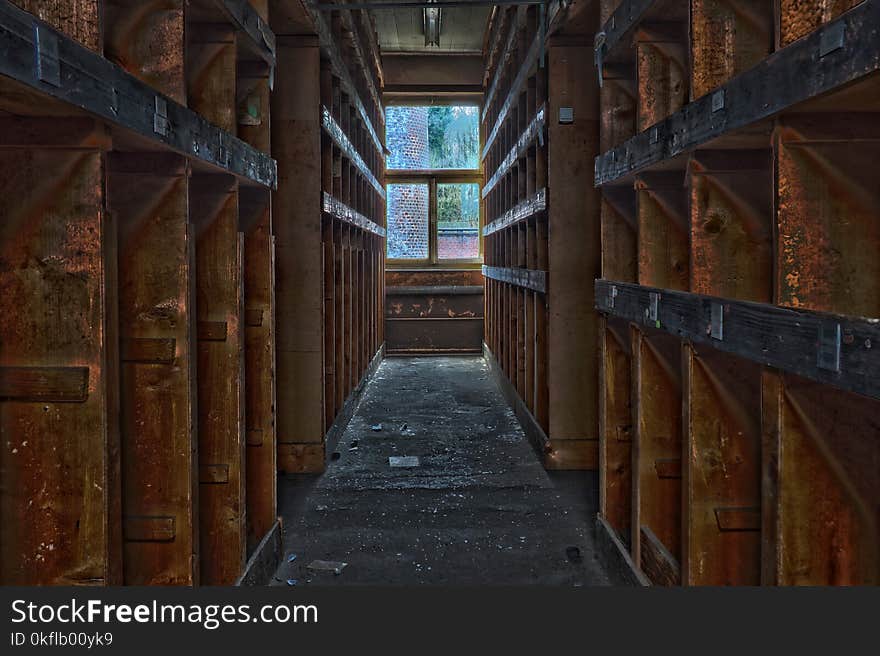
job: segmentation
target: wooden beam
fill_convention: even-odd
[[[500,281],[508,284],[532,290],[543,294],[547,293],[548,282],[547,279],[547,272],[527,269],[507,267],[496,267],[483,265],[482,269],[483,275],[487,278]]]
[[[666,331],[676,336],[820,382],[874,398],[880,398],[880,385],[873,374],[880,364],[875,346],[880,338],[880,327],[875,320],[724,299],[628,284],[596,280],[596,308],[601,312]]]
[[[0,34],[6,54],[0,61],[0,76],[16,82],[46,97],[60,100],[73,116],[85,111],[104,120],[111,126],[147,139],[153,148],[167,148],[215,168],[224,169],[238,176],[243,182],[271,187],[275,185],[276,169],[274,161],[233,136],[213,126],[197,114],[128,73],[115,64],[62,35],[57,35],[58,59],[58,84],[41,80],[36,71],[33,18],[5,0],[0,0]]]
[[[722,86],[714,92],[690,103],[666,119],[598,157],[595,164],[595,185],[619,184],[636,172],[700,147],[725,134],[744,129],[824,94],[839,90],[846,85],[864,80],[880,69],[880,42],[872,36],[874,27],[880,20],[880,4],[871,1],[862,3],[811,34],[776,52]]]
[[[541,107],[521,135],[516,141],[504,159],[498,165],[489,181],[485,183],[482,192],[482,197],[486,198],[489,194],[510,171],[523,156],[531,145],[537,140],[543,140],[546,116],[545,108]]]
[[[531,197],[519,203],[483,228],[483,236],[486,237],[506,228],[511,227],[530,220],[547,209],[547,189],[541,189]]]
[[[199,327],[206,323],[222,326],[222,330],[208,333],[199,330],[197,345],[198,357],[198,453],[200,469],[199,504],[200,580],[203,585],[232,585],[242,571],[246,558],[244,333],[243,296],[243,239],[238,231],[239,219],[239,203],[237,182],[230,176],[192,176],[190,184],[190,219],[196,230],[196,296]],[[219,478],[210,472],[223,470]]]
[[[247,319],[245,323],[245,383],[246,459],[246,505],[248,554],[252,553],[260,541],[273,527],[277,514],[277,488],[276,481],[277,461],[276,428],[275,355],[275,266],[271,206],[267,202],[262,204],[240,204],[241,215],[251,214],[255,217],[246,224],[244,246],[244,306]],[[246,197],[243,193],[240,198],[243,202]]]
[[[323,204],[322,208],[324,213],[348,224],[367,232],[384,238],[386,234],[385,228],[378,225],[373,221],[367,218],[346,205],[329,194],[325,192],[323,194]]]
[[[99,148],[48,149],[32,147],[0,149],[0,289],[0,432],[3,436],[0,460],[0,514],[4,522],[0,544],[0,582],[4,585],[116,585],[121,583],[121,544],[119,495],[118,336],[116,329],[116,219],[106,208],[104,155]]]
[[[172,154],[114,153],[109,160],[110,209],[119,222],[120,337],[124,340],[174,340],[173,361],[124,360],[121,371],[123,519],[126,527],[137,518],[163,518],[162,525],[173,525],[173,539],[156,537],[156,531],[125,531],[124,578],[126,585],[193,585],[199,583],[198,498],[198,451],[196,374],[195,237],[190,228],[188,193],[189,165],[184,158]]]

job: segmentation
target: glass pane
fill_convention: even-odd
[[[389,259],[427,259],[429,254],[429,188],[427,184],[389,184],[387,190],[387,255]]]
[[[455,184],[437,184],[438,222],[438,259],[472,259],[480,257],[479,230],[479,215],[480,185],[473,183],[459,183]]]
[[[413,170],[436,169],[475,169],[479,167],[479,141],[478,108],[474,106],[389,106],[386,112],[386,143],[390,153],[387,162],[388,168]]]

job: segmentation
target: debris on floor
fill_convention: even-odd
[[[331,571],[336,575],[340,575],[348,563],[339,561],[314,560],[308,565],[308,569],[315,571]]]
[[[420,462],[419,457],[415,456],[389,456],[389,463],[390,467],[407,468],[420,467]]]
[[[371,426],[371,430],[375,432],[379,432],[383,430],[383,426],[380,422],[379,424],[375,424]]]

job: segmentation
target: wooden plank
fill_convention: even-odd
[[[0,401],[41,402],[71,402],[82,403],[88,399],[89,367],[18,367],[0,366]]]
[[[695,153],[689,161],[690,213],[690,292],[758,302],[771,302],[772,296],[773,176],[771,172],[771,159],[769,150],[709,151],[703,150]],[[663,287],[668,285],[648,283]]]
[[[605,38],[596,41],[597,61],[611,61],[620,43],[620,50],[631,41],[638,26],[645,18],[650,16],[650,10],[661,4],[658,0],[620,0],[600,29]]]
[[[115,217],[106,212],[104,155],[98,150],[32,148],[0,150],[0,289],[0,389],[0,434],[4,435],[0,460],[0,515],[4,519],[0,547],[0,582],[4,585],[111,585],[120,583],[121,552],[118,463],[118,341],[115,329],[116,288],[115,279],[116,246]]]
[[[326,192],[323,192],[323,212],[339,220],[378,236],[382,237],[386,237],[386,229],[353,209],[341,201],[338,200]]]
[[[774,50],[774,3],[761,0],[692,0],[690,13],[691,51],[691,98],[700,98],[739,74],[751,68]],[[722,48],[718,45],[722,43],[726,45]]]
[[[154,147],[168,148],[215,168],[224,169],[247,181],[269,187],[275,186],[276,170],[274,161],[233,136],[219,129],[174,99],[182,99],[183,90],[170,83],[165,95],[113,63],[64,36],[58,36],[59,85],[41,81],[35,71],[33,18],[5,0],[0,1],[0,42],[6,55],[0,61],[0,75],[9,80],[13,80],[47,97],[60,100],[73,116],[85,111],[128,133],[147,138]],[[156,46],[158,52],[162,52],[168,67],[171,61],[162,46]],[[108,57],[114,52],[108,43]],[[124,40],[124,29],[117,33]],[[161,120],[162,111],[166,114],[166,121]]]
[[[878,113],[810,114],[781,118],[774,134],[776,231],[775,260],[777,270],[774,299],[781,305],[857,316],[880,317],[880,263],[875,256],[880,245],[880,228],[877,224],[875,208],[880,204],[880,194],[872,166],[880,152],[880,132],[876,129]]]
[[[661,23],[642,24],[636,32],[635,39],[637,80],[636,129],[641,132],[677,111],[688,101],[688,83],[687,24],[665,21]]]
[[[125,521],[134,517],[171,517],[176,531],[173,541],[125,540],[124,577],[126,584],[192,585],[198,583],[197,439],[195,317],[195,237],[189,229],[188,188],[189,168],[185,159],[179,156],[114,153],[110,159],[110,207],[119,222],[120,335],[124,341],[147,339],[174,340],[175,356],[170,364],[130,360],[123,362],[121,376],[123,513]]]
[[[880,386],[873,375],[880,363],[875,345],[880,337],[880,326],[873,320],[712,297],[627,284],[596,280],[596,307],[601,312],[666,331],[676,336],[820,382],[874,398],[880,398]],[[716,312],[715,326],[721,330],[721,339],[712,336],[712,307]],[[838,327],[840,335],[839,352],[837,346]]]
[[[675,557],[648,527],[641,526],[641,568],[647,577],[654,585],[670,587],[678,586],[680,582],[680,567]]]
[[[541,189],[531,197],[519,203],[483,228],[483,236],[486,237],[506,228],[515,226],[523,222],[526,222],[543,212],[547,210],[547,194],[546,189]]]
[[[713,93],[693,101],[665,120],[630,139],[625,143],[597,157],[595,168],[595,185],[619,184],[634,173],[707,144],[721,135],[745,128],[810,100],[871,76],[880,69],[880,42],[872,36],[874,27],[880,20],[880,5],[873,2],[864,2],[811,34],[774,53],[752,68],[731,80]],[[826,51],[825,43],[841,28],[845,35],[841,47]]]
[[[826,0],[779,0],[779,39],[780,47],[784,47],[815,30],[820,26],[836,18],[842,13],[859,4],[862,0],[834,0],[830,2]]]
[[[760,521],[761,439],[760,434],[761,366],[708,348],[685,345],[683,351],[683,392],[684,452],[686,456],[683,487],[685,513],[682,558],[682,578],[685,585],[757,585],[760,581]]]
[[[531,270],[511,267],[499,267],[483,265],[482,269],[483,275],[487,278],[500,281],[508,284],[528,289],[544,294],[547,292],[548,282],[547,280],[548,276],[546,271]]]
[[[631,409],[631,357],[630,342],[626,326],[612,319],[600,320],[599,359],[600,410],[599,415],[599,512],[602,517],[627,544],[631,543],[630,526],[632,491],[632,437],[633,431]]]
[[[238,52],[237,35],[232,29],[221,26],[189,22],[187,26],[186,68],[187,86],[187,106],[213,124],[230,134],[235,134],[238,122],[236,97],[237,89],[237,73],[236,60]]]
[[[274,221],[276,240],[276,271],[277,335],[276,356],[277,432],[279,447],[279,466],[286,471],[301,471],[303,466],[293,465],[289,457],[282,461],[281,454],[283,445],[308,444],[323,448],[324,429],[322,371],[323,333],[322,316],[323,298],[322,294],[321,197],[319,192],[321,181],[320,53],[317,46],[305,44],[294,38],[277,37],[278,69],[288,71],[277,78],[272,100],[273,127],[272,134],[272,150],[278,160],[280,184],[273,197],[273,213],[284,220]],[[309,466],[319,463],[323,469],[323,461],[309,457]],[[285,448],[288,455],[297,453],[297,448]]]
[[[385,198],[385,189],[375,176],[347,135],[346,131],[334,118],[331,112],[327,107],[322,107],[322,126],[326,134],[331,138],[342,153],[372,185],[378,195]],[[343,197],[343,202],[347,201]]]
[[[187,9],[185,0],[149,0],[145,2],[136,2],[132,0],[105,3],[104,14],[106,42],[105,47],[105,56],[139,80],[183,106],[187,103],[186,74],[186,35]]]
[[[325,434],[333,423],[337,413],[336,396],[336,325],[335,270],[337,258],[334,236],[334,227],[336,223],[332,218],[322,226],[323,261],[323,316],[324,346],[323,350],[324,420],[324,426]]]
[[[764,415],[773,421],[764,429],[766,453],[772,456],[765,461],[765,536],[764,583],[783,585],[876,585],[880,579],[880,535],[876,504],[880,487],[880,472],[875,465],[880,451],[878,443],[878,402],[786,375],[775,380],[771,373],[765,380],[764,402],[773,406]]]
[[[682,290],[689,289],[690,268],[689,251],[689,223],[687,193],[684,183],[684,176],[677,172],[644,174],[636,182],[638,229],[638,282],[643,285]]]
[[[243,325],[243,240],[238,232],[239,218],[238,185],[232,176],[193,176],[190,185],[190,219],[196,230],[198,345],[198,453],[200,469],[199,506],[200,578],[202,585],[231,585],[241,574],[246,558],[244,330]]]
[[[667,335],[657,334],[649,335],[635,327],[631,327],[631,339],[633,356],[632,382],[633,450],[633,494],[631,527],[640,527],[641,537],[633,532],[633,558],[655,583],[659,582],[655,572],[651,573],[643,562],[642,544],[645,528],[649,530],[677,562],[681,549],[681,485],[680,462],[682,450],[681,437],[681,367],[680,346],[677,340]],[[648,556],[658,569],[661,558],[655,549]]]
[[[585,460],[593,470],[598,466],[598,317],[591,309],[594,304],[592,290],[582,282],[600,274],[600,195],[590,184],[589,162],[598,150],[598,90],[594,69],[588,67],[586,76],[582,72],[582,63],[590,57],[590,48],[583,46],[551,45],[548,54],[549,95],[548,116],[553,117],[548,126],[548,143],[553,144],[548,153],[548,212],[547,253],[550,283],[547,291],[548,321],[548,396],[549,436],[553,443],[563,440],[586,441],[592,450]],[[556,120],[567,109],[573,110],[572,122]]]
[[[248,51],[258,54],[263,60],[271,66],[275,65],[276,38],[268,24],[268,5],[267,0],[214,0],[215,4],[221,9],[222,14],[239,33]]]

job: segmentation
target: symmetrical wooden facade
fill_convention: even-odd
[[[542,454],[547,468],[595,469],[598,463],[596,320],[591,286],[584,283],[599,275],[599,202],[590,180],[590,165],[598,150],[598,86],[584,63],[592,56],[592,39],[597,19],[593,2],[567,8],[553,1],[545,9],[539,6],[498,8],[487,53],[487,89],[482,110],[484,183],[484,240],[486,291],[486,354],[497,366],[507,395]]]
[[[604,0],[595,56],[601,75],[602,152],[595,163],[595,182],[602,192],[602,279],[596,282],[596,305],[601,314],[601,509],[599,529],[640,576],[658,584],[876,584],[880,575],[880,426],[874,350],[878,333],[875,317],[880,316],[877,270],[879,178],[871,163],[878,150],[877,129],[880,2],[816,0],[692,0],[688,2]]]

